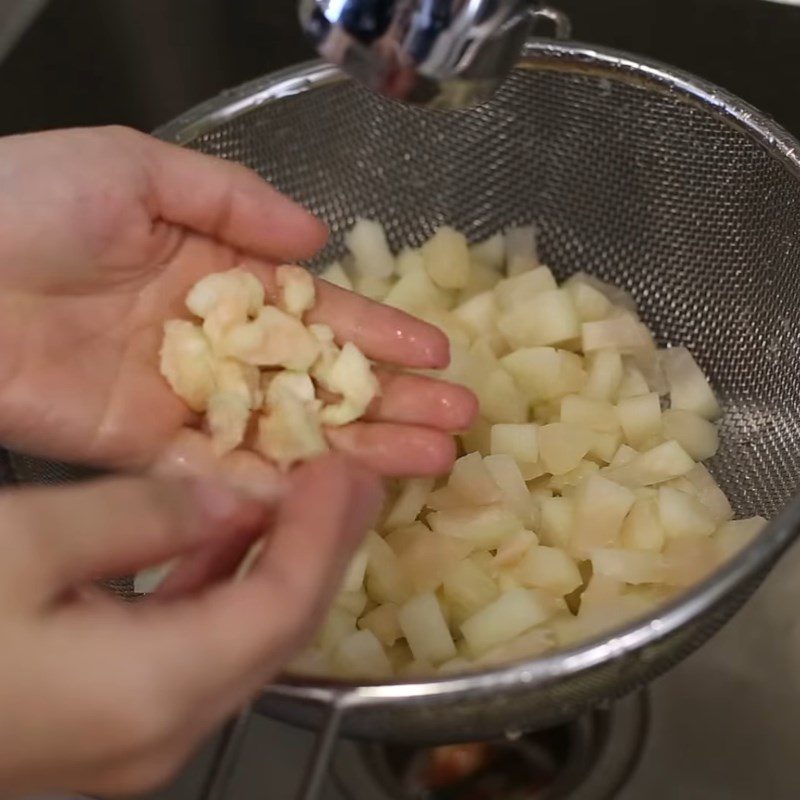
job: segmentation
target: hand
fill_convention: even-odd
[[[125,468],[148,467],[182,428],[197,422],[157,372],[163,320],[187,314],[182,302],[187,291],[202,275],[243,265],[262,278],[272,292],[274,264],[310,257],[323,243],[327,234],[322,224],[243,167],[160,142],[131,130],[111,128],[47,133],[0,139],[0,442],[34,455]],[[467,390],[426,378],[383,372],[383,398],[372,407],[368,420],[331,433],[332,444],[386,474],[434,474],[448,470],[455,454],[449,432],[468,427],[476,411],[476,400]],[[371,358],[389,364],[421,368],[444,367],[449,359],[447,340],[438,330],[401,312],[384,307],[318,281],[319,302],[312,319],[330,324],[340,340],[352,340]]]
[[[267,505],[242,498],[214,482],[144,478],[108,480],[66,488],[0,492],[0,642],[0,795],[49,791],[126,794],[146,791],[169,779],[206,735],[256,693],[305,642],[332,594],[361,535],[373,521],[382,497],[377,479],[339,455],[328,455],[293,472],[285,481],[283,500]],[[261,535],[269,525],[269,541],[259,561],[243,582],[206,584],[193,593],[126,604],[87,586],[94,579],[123,574],[180,555],[196,553],[223,541]]]

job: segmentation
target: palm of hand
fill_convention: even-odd
[[[0,394],[0,414],[5,442],[52,457],[98,464],[133,467],[148,463],[192,416],[158,372],[158,353],[165,319],[186,315],[183,300],[190,286],[205,273],[230,269],[236,261],[235,251],[201,236],[186,236],[166,263],[141,261],[140,273],[119,284],[99,285],[93,294],[20,296],[14,292],[0,301],[0,348],[14,354]]]

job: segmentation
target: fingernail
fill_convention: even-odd
[[[353,503],[353,515],[359,534],[372,527],[376,521],[383,505],[385,498],[385,492],[382,482],[373,474],[363,470],[356,477],[356,484]]]

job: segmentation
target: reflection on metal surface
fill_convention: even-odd
[[[628,778],[637,763],[647,732],[647,700],[642,693],[624,699],[605,710],[597,710],[569,723],[534,733],[509,736],[498,740],[426,748],[398,745],[349,745],[336,764],[336,779],[343,794],[350,800],[369,797],[373,800],[569,800],[606,800],[614,795]]]
[[[538,19],[546,19],[553,24],[557,38],[566,38],[570,31],[569,20],[555,9],[535,9],[531,0],[476,0],[466,3],[461,0],[300,0],[300,18],[304,29],[322,57],[385,96],[440,108],[461,108],[487,100],[507,76],[519,58],[524,43]]]

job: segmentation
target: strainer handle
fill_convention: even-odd
[[[200,800],[227,800],[231,781],[239,752],[253,712],[252,706],[247,706],[239,715],[228,723],[223,730],[212,758],[211,766],[200,794]],[[345,703],[333,702],[322,728],[317,735],[314,747],[297,800],[317,800],[323,788],[345,710]]]

